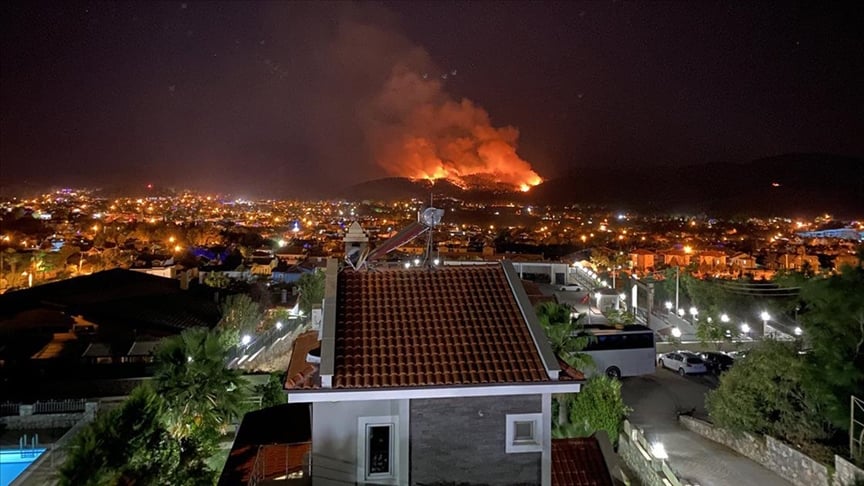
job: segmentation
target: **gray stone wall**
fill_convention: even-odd
[[[650,449],[642,431],[625,420],[623,433],[619,435],[618,454],[627,466],[632,474],[639,479],[634,483],[645,486],[680,486],[684,484],[671,468],[665,459],[654,457]]]
[[[59,428],[70,428],[84,417],[84,413],[63,413],[61,414],[27,415],[17,416],[9,416],[0,418],[0,423],[4,424],[10,430],[25,430]]]
[[[853,486],[856,480],[859,481],[864,481],[864,471],[847,460],[839,456],[835,456],[835,470],[833,486]]]
[[[518,413],[541,413],[542,402],[540,395],[521,396],[421,399],[410,401],[410,448],[411,484],[419,486],[446,483],[481,485],[539,485],[541,481],[541,452],[506,454],[506,415]]]
[[[760,438],[746,433],[734,433],[703,421],[682,415],[678,420],[688,429],[711,440],[720,443],[757,462],[798,486],[831,486],[831,476],[827,467],[793,448],[776,439],[769,437]]]

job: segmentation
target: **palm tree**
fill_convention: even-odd
[[[590,356],[580,352],[589,344],[589,336],[579,335],[581,327],[574,322],[571,315],[571,310],[569,306],[551,302],[544,302],[537,306],[536,313],[554,353],[561,359],[571,366],[584,369],[593,366],[593,361]],[[569,418],[568,404],[570,399],[569,395],[556,395],[555,398],[558,403],[558,425],[563,426],[568,422]]]
[[[241,414],[247,387],[242,386],[240,372],[226,368],[227,352],[219,332],[194,327],[164,341],[156,352],[155,390],[167,401],[169,430],[175,438],[203,437],[214,444],[220,434],[224,434],[230,422]]]

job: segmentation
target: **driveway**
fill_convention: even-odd
[[[669,457],[669,463],[685,481],[703,486],[790,486],[789,482],[757,463],[726,447],[704,438],[679,425],[676,417],[679,412],[692,412],[697,417],[707,417],[704,407],[704,394],[717,384],[716,378],[707,375],[681,377],[671,371],[657,368],[656,374],[623,379],[622,392],[624,400],[633,410],[629,420],[643,430],[648,440],[662,442]]]

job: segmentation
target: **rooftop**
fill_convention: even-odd
[[[601,447],[598,441],[595,437],[582,438],[552,439],[552,486],[613,486],[613,481],[605,461]]]
[[[371,271],[344,270],[338,277],[333,388],[363,388],[545,382],[550,380],[502,265]]]

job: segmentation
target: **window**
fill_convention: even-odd
[[[383,416],[379,417],[358,417],[357,479],[357,483],[373,482],[379,484],[399,484],[398,472],[399,468],[398,453],[398,416]]]
[[[542,452],[543,439],[542,418],[542,413],[535,413],[533,414],[510,414],[506,416],[506,453]]]

